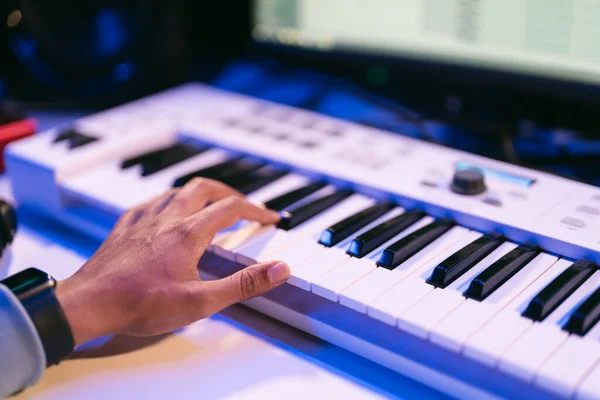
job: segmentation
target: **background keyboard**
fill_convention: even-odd
[[[7,152],[7,166],[16,199],[24,212],[45,215],[101,241],[124,210],[198,176],[222,181],[283,214],[279,225],[262,227],[244,221],[218,235],[199,265],[203,276],[220,277],[251,263],[280,258],[289,263],[293,274],[288,284],[263,297],[247,301],[247,305],[372,360],[458,397],[473,398],[556,396],[600,399],[600,270],[600,189],[587,185],[321,115],[196,84],[191,84],[81,119],[71,126],[59,127],[11,145]]]

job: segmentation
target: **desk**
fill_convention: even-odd
[[[134,398],[155,399],[173,398],[186,399],[322,399],[327,398],[344,400],[394,398],[442,399],[446,396],[367,360],[242,306],[233,306],[219,314],[172,333],[150,338],[136,338],[120,336],[102,338],[82,346],[71,359],[47,370],[39,384],[17,395],[14,399],[60,399],[75,398],[98,399],[130,399]],[[93,252],[96,245],[48,221],[25,216],[20,226],[13,246],[5,253],[0,266],[0,279],[30,266],[42,268],[60,280],[72,275]],[[0,196],[10,199],[10,186],[3,176],[0,180]],[[41,118],[42,128],[49,125],[48,119]],[[61,123],[53,115],[51,124]]]

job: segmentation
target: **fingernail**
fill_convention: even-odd
[[[268,275],[271,283],[279,283],[288,279],[290,275],[290,270],[287,264],[283,263],[284,262],[279,262],[273,266],[268,269]]]

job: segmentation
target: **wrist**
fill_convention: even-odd
[[[116,332],[118,323],[116,308],[112,307],[106,303],[105,291],[98,285],[82,279],[76,274],[68,279],[58,282],[56,289],[56,296],[65,314],[73,335],[75,346],[78,346],[96,338]]]

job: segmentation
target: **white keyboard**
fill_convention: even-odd
[[[285,217],[278,226],[261,227],[246,222],[218,235],[200,264],[202,276],[219,277],[249,264],[270,259],[283,259],[292,267],[290,282],[266,296],[246,302],[253,308],[445,392],[461,398],[557,398],[600,399],[600,271],[595,263],[600,262],[600,189],[561,178],[301,110],[195,84],[190,84],[79,120],[71,127],[60,127],[10,145],[6,159],[15,197],[23,209],[42,214],[102,240],[121,213],[126,209],[199,175],[220,180],[246,193],[249,198],[282,212]]]

